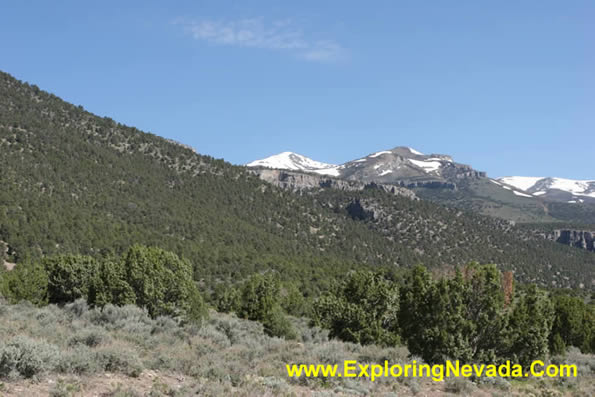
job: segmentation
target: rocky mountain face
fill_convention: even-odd
[[[252,169],[253,173],[263,180],[276,186],[296,192],[308,189],[327,188],[331,188],[343,191],[360,191],[368,189],[377,189],[392,194],[410,198],[411,199],[418,199],[414,192],[406,188],[394,185],[375,183],[376,182],[365,183],[353,180],[345,180],[323,175],[319,175],[294,171],[263,168]]]
[[[410,187],[416,187],[422,185],[451,188],[456,188],[456,181],[465,178],[475,178],[486,177],[485,173],[477,171],[467,165],[455,163],[450,156],[438,154],[425,155],[413,149],[406,147],[397,147],[390,150],[377,152],[356,160],[345,163],[339,167],[342,178],[367,182],[375,182],[395,184]]]
[[[562,244],[583,249],[590,251],[595,251],[595,231],[589,230],[580,230],[559,229],[546,233],[544,235],[547,239],[555,241]]]

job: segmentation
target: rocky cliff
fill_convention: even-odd
[[[250,170],[261,179],[274,185],[293,191],[300,191],[309,189],[326,188],[331,188],[346,191],[360,191],[366,189],[379,189],[392,194],[406,197],[417,200],[417,196],[410,190],[404,187],[392,185],[375,183],[374,182],[366,183],[357,181],[337,179],[328,176],[308,173],[304,173],[297,171],[292,171],[262,168],[255,168]]]
[[[595,235],[595,231],[559,229],[545,234],[546,238],[557,242],[563,244],[579,248],[585,249],[589,251],[595,251],[595,241],[594,243]]]

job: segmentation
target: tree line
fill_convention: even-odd
[[[484,362],[495,363],[511,360],[525,365],[535,359],[564,353],[568,347],[574,346],[586,353],[595,352],[595,311],[592,304],[579,297],[563,292],[549,292],[531,284],[515,288],[511,272],[502,272],[494,265],[470,264],[448,276],[434,277],[426,267],[418,266],[401,273],[364,270],[352,271],[340,280],[333,280],[328,290],[317,297],[305,297],[296,284],[283,282],[277,272],[256,273],[235,283],[220,283],[210,291],[193,281],[193,267],[188,261],[160,248],[133,245],[120,257],[109,256],[99,259],[81,255],[59,255],[17,265],[13,270],[0,272],[0,294],[12,302],[27,300],[37,305],[64,304],[83,297],[92,306],[133,304],[146,309],[150,317],[172,316],[183,322],[198,323],[207,316],[209,305],[220,312],[234,312],[238,317],[261,322],[267,334],[288,339],[297,338],[288,315],[309,317],[312,325],[329,329],[330,337],[353,343],[392,346],[405,344],[412,355],[419,356],[428,363],[442,362],[447,359],[457,359],[466,362]]]
[[[314,301],[313,322],[331,330],[331,335],[350,342],[389,345],[401,342],[407,346],[411,354],[420,356],[428,363],[443,362],[447,359],[458,359],[464,362],[498,363],[508,360],[526,365],[535,359],[564,353],[568,346],[576,346],[586,353],[595,352],[595,312],[592,305],[585,303],[583,299],[563,292],[549,293],[533,284],[525,285],[515,291],[512,274],[508,272],[502,273],[493,265],[480,265],[473,263],[447,277],[434,278],[424,266],[416,266],[400,281],[389,280],[381,273],[358,271],[351,274],[328,293]]]
[[[40,306],[51,304],[65,304],[84,297],[91,306],[102,307],[109,303],[120,306],[131,304],[144,308],[151,317],[166,316],[176,317],[185,322],[200,322],[207,314],[207,307],[197,285],[192,279],[193,272],[190,263],[173,253],[158,248],[134,245],[123,256],[98,259],[81,255],[59,255],[44,258],[37,262],[30,262],[17,265],[13,270],[0,273],[0,293],[11,302],[15,303],[25,300]]]

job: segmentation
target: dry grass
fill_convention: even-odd
[[[480,380],[474,383],[468,380],[453,380],[437,383],[429,379],[398,379],[382,378],[372,382],[366,379],[341,378],[323,379],[289,378],[285,371],[285,363],[342,363],[345,359],[357,360],[362,363],[377,363],[386,360],[392,363],[408,363],[411,359],[404,347],[384,348],[329,341],[324,330],[309,328],[304,320],[293,320],[301,337],[299,342],[265,336],[259,323],[242,320],[233,316],[212,312],[209,320],[201,326],[181,326],[173,319],[164,317],[152,319],[136,307],[107,307],[102,311],[89,309],[84,302],[78,301],[63,308],[52,306],[37,308],[28,304],[10,305],[0,303],[0,350],[9,345],[28,352],[27,361],[21,366],[0,361],[0,396],[41,395],[64,396],[86,395],[109,396],[135,396],[236,395],[245,396],[308,395],[327,396],[348,395],[395,396],[412,395],[437,396],[446,394],[495,396],[532,394],[536,396],[557,395],[579,396],[595,394],[593,383],[595,367],[594,358],[572,351],[564,360],[579,364],[580,377],[571,381],[565,380],[532,381]]]

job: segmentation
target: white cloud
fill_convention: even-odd
[[[294,27],[290,20],[280,20],[267,25],[262,18],[253,18],[234,21],[206,20],[193,21],[181,20],[174,21],[176,24],[184,26],[185,30],[195,39],[218,45],[285,51],[305,60],[319,62],[331,62],[340,59],[344,52],[343,48],[337,43],[331,40],[310,40],[306,38],[302,31]]]

